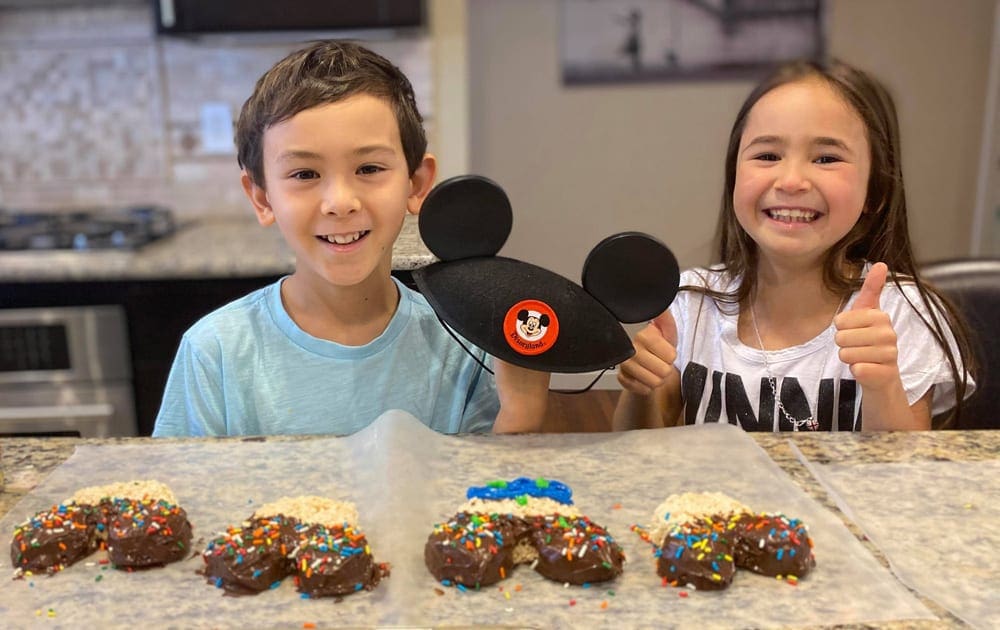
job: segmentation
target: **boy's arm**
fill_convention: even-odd
[[[547,408],[549,389],[550,373],[537,371],[519,367],[495,358],[493,362],[497,392],[500,402],[500,409],[493,427],[493,433],[514,433],[537,432],[542,428]]]

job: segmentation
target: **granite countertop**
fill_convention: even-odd
[[[174,234],[151,243],[134,251],[28,251],[0,252],[0,282],[84,281],[95,280],[133,280],[172,278],[227,278],[275,276],[293,272],[294,259],[276,227],[264,228],[250,218],[223,218],[198,220],[181,224]],[[401,232],[393,249],[393,269],[410,270],[424,266],[436,260],[420,239],[416,216],[407,215]]]
[[[806,495],[834,514],[883,567],[890,567],[889,561],[863,531],[844,513],[827,485],[813,474],[825,465],[860,465],[899,463],[912,464],[950,462],[968,464],[976,462],[995,464],[1000,452],[1000,431],[937,431],[878,434],[750,434],[754,440]],[[3,486],[0,490],[0,516],[5,515],[55,469],[72,455],[77,445],[112,445],[189,444],[201,442],[213,444],[243,440],[248,438],[221,438],[198,440],[135,438],[91,439],[57,438],[0,438],[0,470],[3,474]],[[835,627],[870,628],[954,628],[969,627],[964,621],[918,591],[909,589],[938,619],[839,625]],[[273,443],[306,441],[320,438],[283,436],[248,440]],[[910,493],[896,493],[892,501],[919,503],[921,495],[919,488]],[[565,438],[569,444],[576,438],[571,435]]]

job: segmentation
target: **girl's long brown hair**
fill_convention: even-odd
[[[935,429],[950,426],[958,419],[970,376],[975,368],[968,327],[952,303],[920,278],[910,242],[900,157],[900,136],[895,105],[886,87],[869,75],[845,63],[835,60],[830,62],[798,61],[782,66],[757,86],[746,99],[738,113],[730,134],[725,164],[725,184],[716,236],[717,262],[730,277],[741,277],[743,282],[731,293],[713,291],[693,286],[684,288],[705,293],[717,301],[746,307],[755,293],[758,252],[756,244],[737,222],[733,204],[738,150],[749,112],[761,97],[779,86],[808,79],[821,79],[843,97],[864,122],[871,153],[871,165],[864,211],[852,229],[828,251],[824,261],[823,278],[826,288],[844,298],[862,286],[863,280],[855,272],[867,262],[885,262],[889,269],[889,278],[899,289],[901,281],[915,284],[929,319],[903,294],[945,353],[955,384],[955,411],[941,422],[935,421]],[[953,333],[958,351],[957,357],[949,344],[948,328]]]

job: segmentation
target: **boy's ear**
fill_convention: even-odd
[[[268,226],[275,222],[274,215],[265,189],[253,182],[253,181],[245,169],[241,174],[241,184],[246,195],[254,207],[258,222],[263,226]]]
[[[407,199],[407,211],[411,214],[417,215],[426,197],[432,189],[437,170],[436,159],[432,154],[426,153],[419,166],[410,178],[411,187],[410,194]]]

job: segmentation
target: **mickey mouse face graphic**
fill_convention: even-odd
[[[517,319],[520,323],[517,327],[518,332],[521,337],[527,341],[533,341],[543,336],[549,324],[549,317],[536,311],[531,311],[524,309],[518,310]]]
[[[665,245],[651,236],[636,232],[624,232],[607,237],[592,249],[583,267],[582,286],[552,272],[529,263],[497,255],[512,230],[513,212],[507,195],[497,184],[481,176],[465,175],[440,182],[426,198],[418,216],[421,239],[440,261],[412,272],[416,284],[443,323],[492,356],[522,367],[550,372],[583,372],[607,368],[628,359],[635,351],[621,324],[648,321],[667,309],[678,289],[679,271],[675,257]]]

